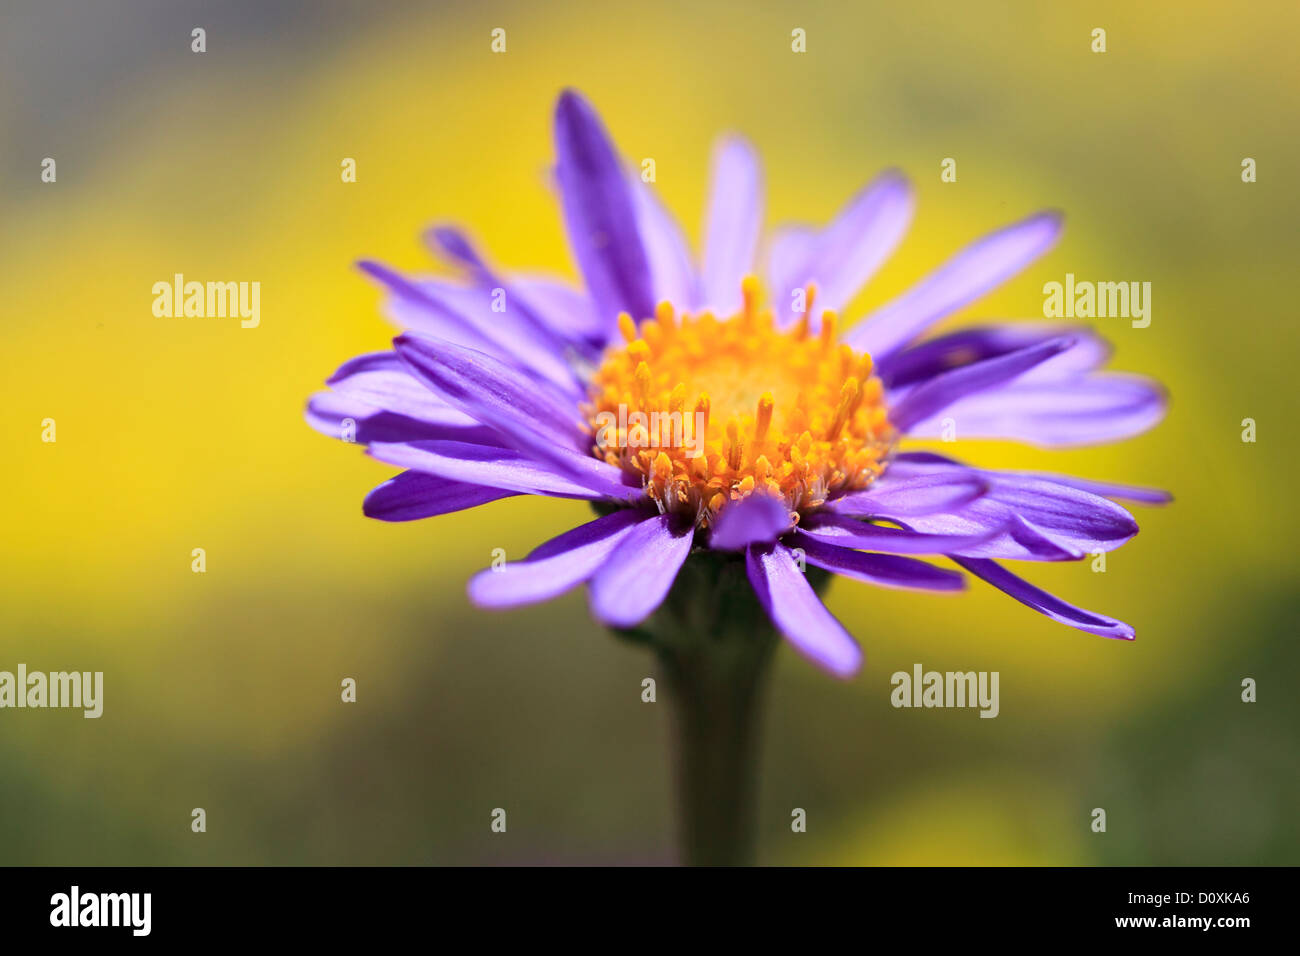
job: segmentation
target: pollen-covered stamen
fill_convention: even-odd
[[[886,417],[881,381],[872,375],[871,357],[837,341],[839,319],[833,311],[823,312],[819,333],[811,334],[807,313],[791,329],[777,329],[772,312],[760,308],[758,282],[751,277],[742,282],[742,309],[724,322],[707,313],[677,316],[671,304],[663,302],[639,327],[629,315],[619,316],[619,327],[626,344],[610,346],[592,379],[590,401],[583,407],[594,437],[594,455],[642,476],[647,492],[663,510],[690,514],[702,527],[729,503],[759,491],[782,497],[795,518],[822,505],[829,496],[867,486],[882,472],[896,436]],[[816,292],[810,284],[804,298],[810,309]]]

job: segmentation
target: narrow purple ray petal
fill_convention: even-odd
[[[395,339],[396,351],[418,377],[454,405],[501,434],[511,447],[524,452],[537,463],[543,463],[590,491],[615,500],[633,501],[642,496],[641,485],[617,468],[588,454],[592,439],[576,424],[576,408],[563,404],[507,366],[485,354],[440,340],[407,334]]]
[[[991,560],[954,557],[954,561],[967,570],[1027,606],[1058,622],[1083,631],[1106,637],[1129,640],[1135,637],[1134,629],[1125,623],[1076,607],[1022,579]]]
[[[590,299],[581,291],[547,276],[513,276],[512,286],[527,303],[528,307],[560,335],[589,357],[595,357],[606,344],[610,330],[608,324],[599,321]]]
[[[475,419],[496,429],[509,437],[516,446],[549,454],[557,447],[582,452],[588,443],[579,426],[577,410],[548,395],[517,370],[489,355],[445,340],[407,333],[393,340],[397,353],[417,377],[450,403]]]
[[[1035,478],[1068,486],[1103,497],[1133,501],[1144,504],[1157,505],[1167,504],[1173,500],[1172,494],[1164,490],[1153,488],[1093,480],[1053,474],[1021,472],[1022,477]]]
[[[363,505],[363,512],[367,517],[390,522],[411,521],[445,514],[470,508],[493,501],[514,496],[516,492],[453,481],[423,473],[406,471],[379,485],[368,494]]]
[[[782,500],[763,494],[753,494],[741,501],[728,503],[720,512],[714,524],[710,539],[710,547],[715,550],[737,551],[744,550],[749,544],[774,541],[792,527],[790,512]]]
[[[867,524],[858,520],[829,512],[819,512],[810,516],[801,530],[806,534],[842,547],[857,548],[893,554],[927,554],[940,555],[956,551],[961,552],[976,547],[1001,533],[1002,527],[976,529],[972,532],[930,534],[909,528],[898,528]]]
[[[934,377],[913,389],[891,409],[890,418],[901,431],[907,431],[913,424],[926,420],[961,399],[976,393],[1002,384],[1061,353],[1073,344],[1071,338],[1054,339],[994,358],[957,368]]]
[[[505,608],[552,599],[589,578],[647,514],[633,509],[622,509],[564,533],[535,549],[525,560],[478,572],[468,583],[469,598],[480,607]]]
[[[1033,479],[1063,485],[1103,497],[1129,500],[1147,504],[1164,504],[1173,500],[1169,492],[1159,489],[1044,472],[980,470],[933,452],[906,452],[897,455],[888,474],[901,473],[911,479],[928,475],[949,474],[958,469],[996,481],[999,477]]]
[[[958,400],[938,414],[913,423],[908,430],[910,436],[920,438],[942,437],[945,419],[951,419],[959,436],[964,439],[996,439],[1017,441],[1048,448],[1067,447],[1112,442],[1139,435],[1163,419],[1167,406],[1167,394],[1155,383],[1140,377],[1116,374],[1094,374],[1056,382],[1028,381],[1029,375],[991,391]]]
[[[1019,322],[964,329],[926,341],[894,353],[876,366],[877,372],[888,389],[895,391],[924,381],[954,368],[1003,355],[1055,338],[1069,337],[1075,341],[1074,346],[1021,376],[1020,382],[1042,379],[1058,380],[1080,372],[1092,371],[1103,365],[1112,352],[1109,344],[1087,327],[1031,322]]]
[[[793,224],[777,228],[767,242],[766,259],[766,271],[769,287],[773,292],[773,305],[779,324],[784,327],[798,317],[792,310],[792,293],[801,287],[808,274],[808,265],[820,233],[815,227],[805,224]]]
[[[860,668],[863,660],[861,649],[839,621],[826,609],[800,570],[789,548],[779,543],[763,548],[752,546],[746,552],[747,573],[756,595],[777,628],[796,650],[817,666],[840,678],[852,677]]]
[[[465,231],[453,225],[447,224],[432,226],[424,232],[425,243],[433,252],[452,264],[473,273],[482,274],[489,272],[489,267],[472,243]]]
[[[594,109],[576,92],[568,89],[560,96],[555,110],[554,133],[557,158],[556,173],[564,219],[570,243],[600,318],[613,329],[619,311],[626,311],[639,320],[651,315],[655,305],[647,257],[637,230],[637,218],[622,164]]]
[[[528,313],[521,301],[514,301],[506,287],[457,285],[439,280],[411,280],[375,263],[362,263],[363,270],[376,278],[395,295],[387,305],[388,315],[399,327],[442,339],[489,354],[539,380],[547,382],[570,400],[583,394],[582,384],[567,359],[565,344],[559,337],[540,330],[540,321]]]
[[[572,369],[562,358],[575,343],[532,307],[526,295],[521,295],[513,279],[507,279],[480,254],[464,231],[454,226],[442,225],[426,230],[425,239],[430,248],[469,273],[476,285],[477,296],[469,300],[472,317],[485,336],[512,351],[525,351],[530,355],[539,353],[560,359],[562,368],[569,379],[549,374],[566,385],[575,378]],[[431,283],[433,289],[446,284]]]
[[[691,550],[693,534],[689,523],[680,523],[671,515],[657,515],[636,524],[590,580],[589,593],[591,611],[602,622],[615,627],[632,627],[650,615],[663,601]]]
[[[914,530],[930,534],[973,535],[992,532],[994,536],[972,546],[953,548],[950,552],[972,557],[1029,560],[1066,560],[1097,551],[1111,551],[1137,534],[1137,523],[1126,509],[1106,498],[1068,485],[1014,473],[979,470],[978,474],[992,485],[986,494],[962,507],[927,515],[900,517],[884,515]],[[950,470],[972,472],[962,466],[931,463],[910,454],[896,458],[890,470],[915,475]]]
[[[754,270],[763,212],[762,179],[760,161],[754,148],[741,137],[731,136],[721,141],[714,153],[703,260],[703,304],[720,315],[728,315],[738,310],[741,304],[740,281]]]
[[[479,424],[475,419],[449,404],[414,376],[393,351],[359,357],[344,364],[327,382],[335,394],[361,404],[410,416],[436,425],[469,427]]]
[[[397,442],[442,439],[483,444],[497,444],[501,440],[497,432],[478,424],[447,424],[380,409],[351,397],[331,392],[318,392],[310,398],[305,414],[308,425],[327,436],[364,445],[374,442]]]
[[[874,312],[846,333],[845,340],[856,349],[869,352],[879,361],[906,344],[939,319],[976,300],[1022,270],[1051,248],[1060,236],[1062,221],[1060,213],[1044,212],[1004,228],[968,246],[919,284]]]
[[[944,512],[963,507],[986,493],[990,487],[990,483],[975,473],[945,473],[897,477],[888,472],[866,490],[847,494],[829,502],[829,508],[842,514],[857,517],[902,517]]]
[[[936,567],[918,559],[886,554],[872,554],[833,545],[807,534],[796,532],[790,540],[790,547],[802,550],[808,563],[835,573],[885,587],[923,590],[956,591],[964,588],[964,580],[960,573]]]
[[[450,441],[420,441],[404,443],[372,443],[367,452],[377,459],[396,466],[439,476],[446,479],[524,493],[586,499],[596,499],[609,496],[605,488],[593,489],[559,472],[548,462],[540,462],[512,449]]]
[[[656,301],[669,301],[680,311],[694,309],[699,299],[698,280],[689,247],[679,225],[665,206],[652,186],[633,176],[630,187],[652,279],[653,294]]]
[[[1036,560],[1049,561],[1079,560],[1085,556],[1085,552],[1065,537],[1056,538],[1018,514],[1011,514],[1007,534],[1010,539],[1028,551]]]
[[[842,310],[867,283],[894,251],[905,233],[912,217],[914,202],[911,186],[901,171],[888,169],[856,195],[807,249],[805,262],[785,279],[792,285],[774,290],[774,297],[788,303],[792,290],[810,281],[817,285],[817,314],[824,308]]]

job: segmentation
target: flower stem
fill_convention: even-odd
[[[671,704],[681,862],[691,865],[747,865],[755,863],[762,699],[778,636],[751,589],[742,556],[697,552],[686,562],[663,605],[637,629],[618,633],[651,646],[657,652]]]
[[[672,699],[679,818],[678,823],[682,862],[692,865],[748,865],[755,862],[759,747],[762,690],[773,643],[765,634],[751,634],[742,639],[747,648],[736,650],[707,645],[697,654],[660,653]]]

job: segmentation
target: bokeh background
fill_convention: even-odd
[[[582,503],[515,499],[432,521],[390,526],[362,518],[361,498],[393,470],[308,430],[304,399],[344,358],[388,343],[379,292],[352,267],[359,256],[433,272],[417,235],[435,220],[466,222],[502,265],[574,275],[547,180],[550,106],[561,87],[578,86],[594,100],[629,159],[656,158],[659,188],[698,242],[710,140],[726,128],[746,132],[765,154],[770,220],[822,220],[879,168],[899,164],[915,178],[920,201],[912,234],[849,315],[887,300],[970,239],[1046,205],[1068,211],[1067,237],[1047,259],[955,319],[1041,316],[1043,282],[1064,277],[1153,282],[1152,326],[1098,320],[1116,344],[1115,366],[1160,377],[1174,395],[1166,424],[1118,447],[1064,452],[964,443],[957,455],[998,466],[1043,468],[1169,487],[1177,504],[1138,512],[1144,532],[1094,574],[1087,563],[1028,568],[1034,581],[1137,626],[1133,645],[1063,629],[981,585],[947,599],[834,583],[827,600],[868,650],[864,674],[840,684],[783,650],[771,685],[765,737],[761,859],[767,863],[1126,864],[1296,863],[1300,858],[1294,473],[1298,133],[1294,3],[1125,3],[407,3],[16,0],[0,12],[3,513],[0,517],[0,668],[103,670],[106,712],[97,722],[68,711],[0,711],[0,864],[658,863],[674,860],[666,704],[642,704],[639,683],[656,664],[591,624],[580,592],[540,608],[494,616],[468,606],[463,583],[499,546],[515,557],[588,515]],[[1001,672],[1001,716],[891,709],[889,675],[914,665]],[[151,285],[173,275],[262,282],[262,325],[153,317]],[[488,831],[493,807],[509,810],[508,834]],[[808,810],[808,834],[790,833],[790,808]],[[940,183],[941,158],[957,158],[958,183]],[[489,52],[489,31],[507,28],[507,54]],[[43,157],[57,158],[58,184],[39,182]],[[357,159],[358,183],[340,183],[341,158]],[[1108,810],[1108,833],[1089,831],[1091,808]],[[1258,160],[1258,183],[1241,183],[1242,157]],[[206,808],[208,833],[190,832],[191,808]],[[1108,30],[1108,53],[1090,52],[1092,28]],[[790,53],[792,28],[807,30],[808,53]],[[207,53],[189,51],[193,27],[207,29]],[[357,679],[358,702],[340,702],[342,678]],[[1244,417],[1258,420],[1258,443],[1239,440]],[[1258,680],[1258,703],[1239,701],[1246,676]],[[207,573],[190,572],[194,547],[207,549]],[[40,442],[45,417],[57,419],[57,443]]]

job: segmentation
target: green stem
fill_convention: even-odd
[[[747,865],[755,863],[759,748],[762,691],[774,641],[766,634],[752,634],[729,640],[706,640],[700,653],[660,653],[672,702],[679,818],[678,822],[682,861],[690,865]]]
[[[618,633],[651,646],[657,652],[672,710],[681,861],[690,865],[748,865],[755,862],[762,697],[778,636],[754,594],[741,556],[698,551],[686,562],[664,604],[639,629]]]

